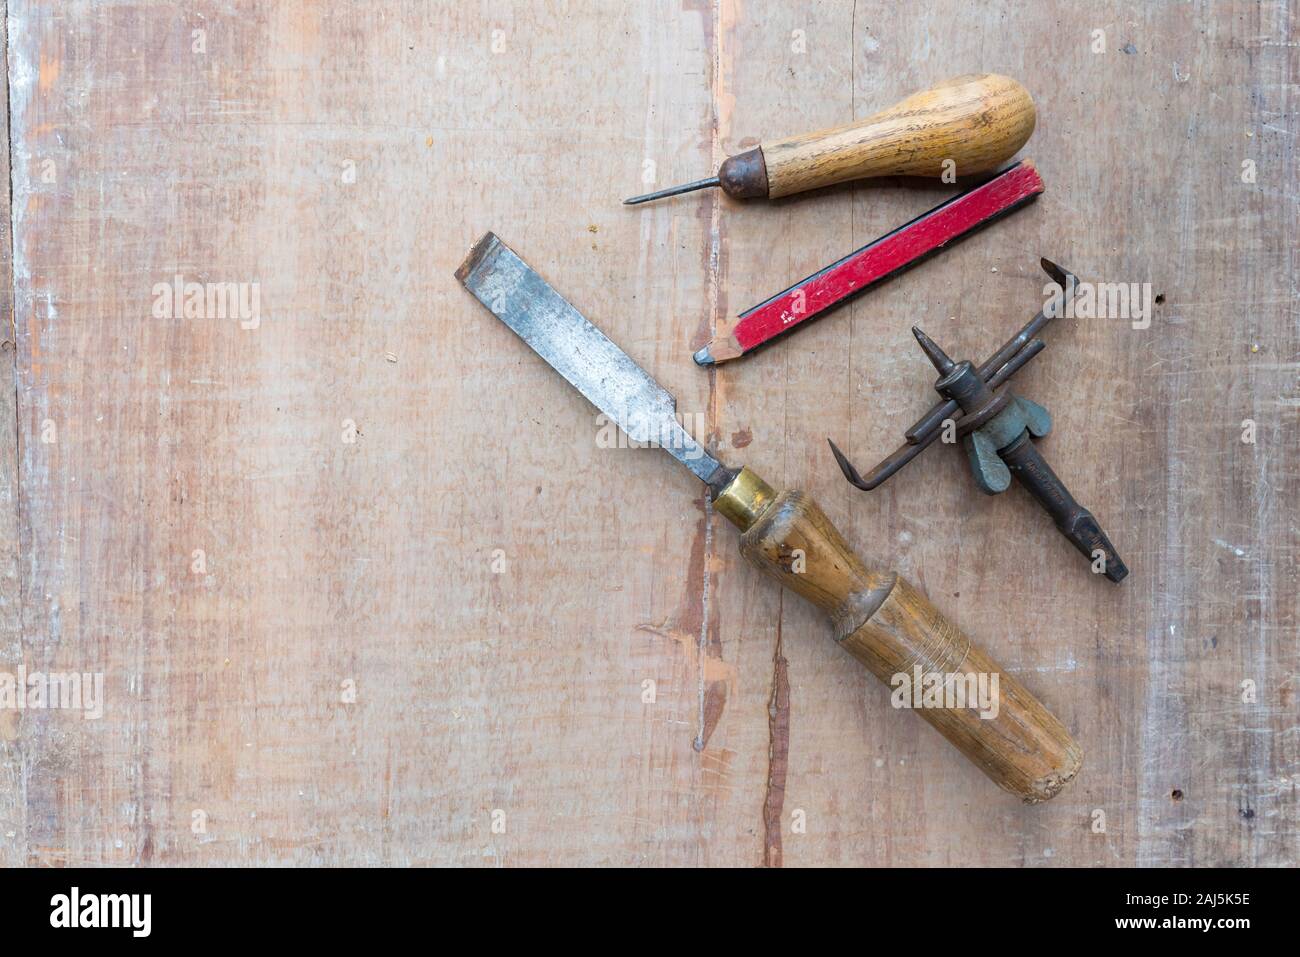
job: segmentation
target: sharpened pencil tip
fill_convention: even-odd
[[[693,358],[696,364],[705,367],[715,365],[715,360],[708,345],[693,353]]]

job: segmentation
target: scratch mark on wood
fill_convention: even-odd
[[[768,707],[769,757],[763,813],[764,821],[764,865],[770,867],[780,867],[782,863],[782,818],[789,761],[790,705],[790,692],[787,661],[783,655],[781,615],[778,614],[776,643],[773,658],[773,672],[772,689]]]

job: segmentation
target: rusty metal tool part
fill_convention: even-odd
[[[946,414],[936,420],[930,413],[909,431],[908,442],[883,461],[864,479],[835,443],[829,440],[832,452],[847,481],[865,491],[876,487],[917,456],[941,434],[944,421],[954,421],[976,483],[987,494],[1002,493],[1016,477],[1052,518],[1058,529],[1108,580],[1118,583],[1128,575],[1128,569],[1090,511],[1077,502],[1034,445],[1033,439],[1045,437],[1052,429],[1051,415],[1041,406],[1008,390],[997,389],[1045,347],[1041,339],[1024,339],[1040,331],[1056,313],[1054,309],[1038,315],[978,369],[969,361],[954,362],[936,343],[915,325],[911,331],[940,376],[934,387],[946,401],[938,408]],[[1044,260],[1050,274],[1066,279],[1071,296],[1075,283],[1070,275]]]
[[[987,380],[996,374],[1027,346],[1034,339],[1040,335],[1056,316],[1055,312],[1045,308],[1037,314],[1016,334],[979,367],[979,374]],[[908,444],[922,443],[926,436],[937,429],[945,419],[952,417],[959,410],[955,400],[947,400],[936,404],[904,433]],[[1039,264],[1063,292],[1062,304],[1072,301],[1078,287],[1078,278],[1050,260],[1042,257]],[[1009,374],[1003,376],[998,385],[1007,378]],[[997,386],[990,381],[990,386]]]
[[[727,468],[688,435],[675,420],[673,398],[491,232],[477,242],[456,273],[463,285],[602,412],[622,425],[634,439],[658,443],[707,485],[713,508],[741,531],[740,553],[759,569],[823,609],[831,618],[837,643],[885,683],[914,670],[965,686],[996,674],[999,684],[997,707],[988,711],[946,700],[916,711],[997,784],[1031,804],[1052,798],[1079,772],[1083,753],[1061,722],[1026,689],[941,614],[927,598],[894,572],[873,570],[862,562],[812,499],[800,491],[778,492],[748,468]]]
[[[834,442],[827,439],[833,454],[843,473],[849,482],[865,492],[874,489],[888,479],[940,437],[942,421],[956,414],[959,408],[954,400],[951,409],[940,419],[935,428],[928,431],[915,442],[907,442],[885,459],[864,479]],[[1045,343],[1040,339],[1033,339],[988,380],[989,388],[996,389],[1045,348]],[[942,406],[947,409],[947,402]]]
[[[862,476],[835,443],[828,439],[833,455],[847,480],[861,490],[870,491],[884,483],[940,436],[943,422],[959,414],[960,407],[954,399],[945,399],[936,404],[904,433],[906,442],[884,459],[866,476]],[[998,388],[1046,346],[1037,336],[1056,318],[1057,312],[1046,308],[1037,314],[1010,339],[979,367],[978,372],[994,390]],[[1063,292],[1062,306],[1072,300],[1078,288],[1078,277],[1043,257],[1039,264]]]

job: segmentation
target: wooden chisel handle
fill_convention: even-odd
[[[904,675],[954,675],[969,689],[997,674],[996,708],[985,708],[972,696],[964,706],[922,706],[917,712],[998,785],[1030,804],[1053,798],[1079,771],[1083,752],[1060,721],[1027,690],[945,618],[926,598],[897,574],[869,571],[814,501],[799,490],[777,493],[747,468],[715,497],[715,507],[742,530],[741,553],[753,564],[829,613],[838,643],[888,685]]]
[[[1036,117],[1034,102],[1023,86],[1007,76],[987,74],[959,76],[910,96],[886,110],[844,126],[762,143],[760,147],[727,159],[718,173],[721,187],[736,198],[767,197],[774,198],[852,180],[883,176],[914,176],[937,177],[945,172],[945,161],[952,161],[952,174],[962,176],[992,171],[1022,148],[1034,130]]]

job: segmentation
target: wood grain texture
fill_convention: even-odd
[[[1077,775],[1083,756],[1078,744],[1050,711],[904,579],[868,569],[815,502],[801,492],[786,491],[772,500],[742,537],[741,554],[784,586],[802,595],[830,616],[838,643],[886,685],[899,690],[895,680],[900,674],[920,689],[924,678],[943,676],[963,686],[959,705],[917,707],[917,713],[981,769],[994,783],[1031,804],[1053,798]],[[988,702],[997,699],[1001,705],[981,711],[973,694],[983,681]],[[910,708],[923,699],[904,691],[898,700]],[[988,684],[996,674],[997,687]]]
[[[1297,860],[1297,402],[1297,24],[1287,2],[816,3],[255,2],[9,2],[15,382],[18,610],[7,604],[2,666],[104,672],[106,712],[97,722],[63,710],[0,715],[0,863],[667,864],[1294,865]],[[1089,756],[1082,773],[1057,799],[1032,809],[1001,795],[919,721],[901,720],[862,665],[828,647],[823,617],[751,569],[697,483],[656,451],[604,447],[592,410],[458,286],[452,274],[475,237],[493,228],[672,392],[690,427],[779,486],[805,488],[872,561],[899,571],[1057,712]],[[947,197],[952,187],[881,180],[758,205],[708,192],[629,210],[623,196],[697,178],[769,135],[846,124],[946,75],[992,71],[1024,81],[1039,108],[1031,152],[1048,187],[1039,202],[771,349],[704,373],[689,358],[727,318]],[[933,373],[907,332],[913,321],[960,353],[985,354],[1042,306],[1041,254],[1094,281],[1150,282],[1159,301],[1148,329],[1115,319],[1062,322],[1017,386],[1056,417],[1043,454],[1111,532],[1133,573],[1119,589],[1090,575],[1025,494],[977,495],[959,455],[932,450],[910,478],[864,496],[842,481],[824,437],[867,461],[931,404]],[[153,316],[155,284],[259,282],[260,323]]]
[[[1013,156],[1028,140],[1036,125],[1033,99],[1023,85],[1007,76],[987,74],[960,76],[941,81],[863,119],[830,129],[762,142],[770,197],[774,198],[859,179],[883,176],[939,177],[950,163],[952,175],[963,176],[993,171]]]
[[[18,534],[19,490],[16,395],[16,357],[14,328],[11,218],[7,214],[0,223],[0,315],[5,316],[0,334],[0,671],[13,672],[22,661],[21,626],[21,603]],[[15,840],[27,816],[22,785],[23,761],[18,758],[16,712],[0,710],[0,867],[16,867],[25,862],[20,843]],[[10,208],[10,154],[7,122],[0,125],[0,194],[5,211]],[[8,73],[0,77],[0,98],[7,119]],[[0,38],[7,49],[7,17],[0,24]]]

